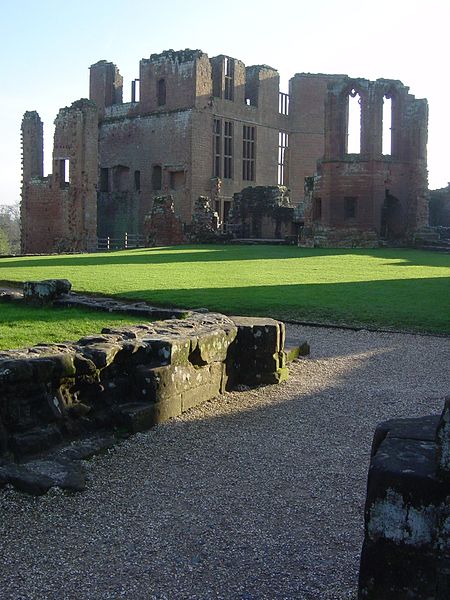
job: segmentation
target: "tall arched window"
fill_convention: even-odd
[[[162,106],[166,104],[166,80],[163,78],[158,80],[157,87],[157,102],[158,106]]]
[[[348,111],[347,134],[347,153],[354,154],[359,154],[361,151],[361,118],[362,114],[361,109],[361,96],[354,88],[349,92],[348,101]]]
[[[382,129],[382,155],[391,155],[392,151],[392,100],[390,94],[385,94],[383,101]]]

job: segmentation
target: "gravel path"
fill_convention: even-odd
[[[69,496],[57,490],[41,498],[26,497],[10,489],[0,492],[0,595],[1,599],[128,599],[132,600],[195,599],[274,599],[339,600],[356,598],[357,571],[363,532],[363,510],[369,450],[375,425],[386,418],[410,415],[418,416],[441,411],[443,397],[449,390],[449,339],[409,335],[361,332],[290,326],[290,336],[306,337],[311,343],[312,355],[291,365],[291,379],[283,385],[227,394],[149,432],[134,436],[107,454],[88,462],[90,479],[86,493]]]

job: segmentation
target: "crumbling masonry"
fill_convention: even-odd
[[[266,237],[300,235],[305,244],[335,245],[376,244],[382,239],[398,243],[410,240],[416,231],[427,225],[427,101],[415,99],[400,81],[352,79],[344,75],[296,74],[289,82],[289,94],[279,93],[279,72],[265,65],[246,66],[240,61],[223,55],[211,58],[199,50],[167,51],[141,60],[139,78],[133,81],[131,102],[122,103],[123,80],[115,64],[103,60],[90,67],[90,99],[78,101],[60,111],[56,120],[52,175],[43,178],[43,144],[42,123],[37,112],[26,112],[22,126],[23,157],[22,252],[83,251],[96,250],[98,238],[144,235],[146,218],[151,212],[154,199],[171,195],[175,215],[187,232],[199,196],[209,198],[221,224],[237,226],[233,211],[234,195],[249,187],[286,186],[289,192],[292,220],[282,226],[265,220],[263,231],[257,223],[248,222],[241,224],[250,235]],[[348,154],[349,98],[360,96],[360,152]],[[383,103],[391,101],[391,153],[382,153]]]

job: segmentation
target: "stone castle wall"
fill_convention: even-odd
[[[278,71],[266,65],[245,66],[240,60],[222,55],[210,58],[200,50],[167,51],[140,60],[140,77],[132,82],[132,102],[123,103],[123,79],[114,63],[100,61],[90,67],[90,101],[78,101],[68,109],[62,109],[56,121],[53,172],[50,178],[42,178],[42,124],[36,112],[26,113],[22,127],[23,149],[23,250],[29,252],[93,249],[97,237],[124,238],[125,233],[142,236],[145,216],[151,212],[154,197],[172,195],[176,215],[184,225],[190,225],[197,197],[210,197],[221,223],[227,223],[236,195],[246,188],[281,185],[289,188],[292,207],[304,206],[305,234],[311,244],[316,243],[314,233],[317,228],[324,243],[349,237],[334,230],[356,229],[380,239],[405,240],[428,223],[426,151],[428,107],[425,100],[417,100],[400,81],[353,79],[343,75],[297,73],[289,82],[289,94],[280,93]],[[361,95],[361,151],[358,155],[348,154],[349,95]],[[384,97],[392,101],[392,153],[382,155],[382,118]],[[61,166],[64,159],[70,162],[70,180],[61,185]],[[316,175],[313,192],[304,196],[304,179]],[[355,204],[349,211],[345,207],[348,198]]]

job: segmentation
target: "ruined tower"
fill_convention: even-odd
[[[98,124],[97,109],[94,103],[88,100],[79,100],[68,107],[61,109],[55,121],[55,129],[52,168],[52,174],[43,178],[43,150],[42,123],[37,112],[26,113],[22,123],[23,167],[22,210],[22,252],[42,253],[58,251],[84,251],[95,250],[97,246],[97,227],[96,218],[97,214]]]

